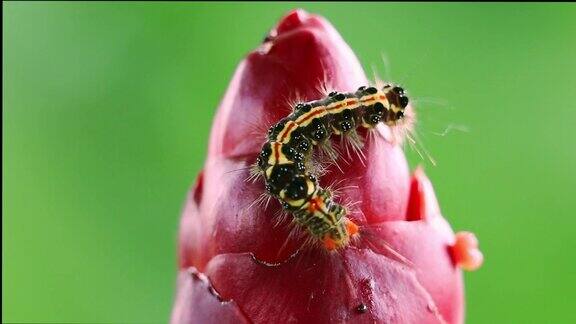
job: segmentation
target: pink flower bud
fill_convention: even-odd
[[[249,182],[249,167],[254,163],[263,143],[267,128],[291,112],[290,103],[296,100],[314,100],[324,96],[319,86],[326,85],[338,91],[353,91],[369,82],[354,54],[338,33],[325,19],[297,9],[284,17],[262,45],[246,57],[239,65],[218,110],[212,129],[207,159],[186,204],[180,225],[178,290],[172,316],[172,323],[283,323],[287,322],[300,323],[462,323],[464,309],[462,276],[458,266],[475,269],[482,261],[473,236],[456,236],[441,214],[431,183],[419,168],[411,177],[401,146],[382,135],[388,127],[381,125],[379,133],[367,140],[362,150],[364,158],[352,154],[338,160],[320,180],[321,185],[335,183],[341,188],[340,197],[357,203],[349,216],[360,228],[360,233],[351,245],[335,252],[302,245],[305,236],[290,235],[289,221],[278,224],[279,203],[273,198],[266,206],[254,203],[264,191],[264,181]]]

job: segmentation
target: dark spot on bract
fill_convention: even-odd
[[[263,44],[264,43],[271,41],[273,38],[274,37],[269,34],[266,34],[263,40]]]
[[[362,314],[367,312],[368,310],[368,306],[363,303],[362,303],[358,305],[355,310],[357,310],[355,311]]]

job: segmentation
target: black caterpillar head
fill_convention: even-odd
[[[393,95],[396,98],[393,102],[396,106],[402,110],[404,110],[407,106],[409,102],[409,100],[404,89],[403,88],[398,86],[394,86],[391,90],[389,90]],[[384,87],[386,88],[386,87],[390,88],[392,86],[388,85]]]

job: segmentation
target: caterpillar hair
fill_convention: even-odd
[[[389,84],[379,87],[360,87],[356,92],[331,92],[327,97],[317,100],[295,104],[291,113],[270,127],[267,138],[257,159],[255,172],[264,178],[268,194],[278,199],[286,211],[293,215],[295,223],[305,230],[328,250],[333,250],[345,247],[350,243],[351,237],[358,233],[359,227],[347,217],[348,213],[346,207],[335,202],[331,191],[320,186],[317,177],[309,163],[314,147],[330,148],[329,138],[333,135],[352,136],[354,147],[360,147],[361,143],[356,132],[358,128],[372,129],[380,123],[393,127],[404,118],[404,113],[409,101],[403,88]],[[328,150],[328,155],[332,160],[336,151]]]

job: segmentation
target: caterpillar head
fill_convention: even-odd
[[[392,126],[397,124],[404,119],[405,115],[405,110],[408,105],[409,100],[404,89],[397,85],[386,84],[382,90],[385,94],[390,106],[389,116],[386,119],[386,125]]]

